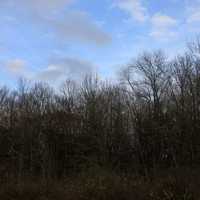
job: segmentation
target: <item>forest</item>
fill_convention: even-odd
[[[1,85],[0,93],[0,199],[4,200],[19,199],[69,199],[73,200],[86,199],[106,200],[115,198],[121,200],[136,199],[191,200],[200,198],[198,187],[200,180],[200,129],[200,39],[187,44],[187,50],[181,55],[176,55],[172,58],[168,58],[161,50],[150,52],[144,52],[120,70],[117,83],[102,80],[96,75],[87,75],[81,83],[68,79],[58,88],[54,88],[46,83],[38,82],[30,82],[21,78],[15,90]]]

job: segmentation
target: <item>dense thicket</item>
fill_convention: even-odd
[[[200,45],[198,41],[189,45],[189,49],[184,55],[178,56],[172,60],[167,59],[162,52],[145,53],[132,62],[121,74],[120,83],[114,85],[103,82],[94,77],[89,76],[80,84],[67,80],[60,89],[55,91],[46,84],[42,83],[28,84],[24,81],[20,81],[18,89],[12,90],[1,86],[0,94],[0,176],[5,178],[14,177],[19,178],[29,176],[34,177],[57,178],[80,172],[92,167],[102,167],[124,172],[131,171],[146,173],[151,169],[198,165],[200,158]]]

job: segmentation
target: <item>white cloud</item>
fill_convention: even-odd
[[[188,34],[199,34],[200,30],[200,25],[199,27],[200,21],[200,0],[185,0],[185,22],[185,30],[187,30]]]
[[[200,22],[200,0],[185,0],[185,5],[186,19],[186,23],[191,24]]]
[[[200,22],[200,9],[196,11],[194,11],[196,12],[192,14],[188,19],[188,23],[196,22]]]
[[[61,81],[69,78],[73,80],[79,81],[84,80],[82,79],[86,77],[85,76],[94,72],[96,72],[96,66],[91,62],[83,59],[72,57],[64,57],[60,58],[51,58],[48,65],[42,69],[37,71],[36,70],[32,70],[25,60],[21,59],[12,59],[5,62],[4,61],[5,71],[10,74],[9,75],[17,77],[24,77],[30,80],[37,81],[35,80],[48,82],[53,83],[57,82],[58,83]]]
[[[151,36],[156,39],[167,40],[175,37],[176,35],[177,37],[177,30],[176,32],[175,28],[178,23],[179,22],[175,19],[167,15],[163,15],[159,13],[156,13],[156,14],[152,16],[151,21],[152,25],[152,29],[150,35]]]
[[[167,28],[175,26],[177,24],[177,20],[176,20],[173,18],[169,16],[160,14],[161,13],[159,13],[155,14],[153,17],[152,15],[151,21],[153,26],[156,27],[163,28]]]
[[[152,30],[149,35],[154,38],[160,40],[167,41],[171,38],[173,38],[177,36],[177,32],[166,29],[162,29],[160,30]]]
[[[114,0],[114,6],[117,7],[126,12],[134,19],[140,22],[146,22],[146,21],[151,24],[151,30],[149,34],[152,37],[156,39],[162,40],[166,40],[171,39],[177,36],[178,32],[175,29],[176,25],[178,25],[178,21],[174,18],[170,16],[161,14],[162,13],[155,13],[152,17],[149,13],[147,8],[143,5],[143,1],[141,0]]]
[[[147,10],[145,7],[145,6],[142,5],[142,1],[140,0],[115,0],[114,6],[117,7],[122,10],[128,13],[133,19],[138,21],[140,22],[144,22],[147,18],[148,17]]]
[[[82,59],[72,58],[71,58],[65,57],[67,58],[56,59],[52,60],[46,68],[35,74],[34,79],[38,79],[44,81],[52,82],[54,81],[58,81],[69,78],[76,80],[80,80],[86,76],[84,75],[86,75],[93,72],[95,70],[95,66],[90,62]]]
[[[43,81],[55,81],[59,79],[63,76],[63,70],[60,69],[60,65],[49,65],[48,67],[37,74],[36,74],[35,78]]]

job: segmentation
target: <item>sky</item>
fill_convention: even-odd
[[[86,74],[96,73],[103,79],[115,80],[120,69],[128,63],[135,57],[145,51],[150,51],[161,49],[170,57],[176,54],[182,53],[185,49],[186,43],[190,41],[200,33],[200,0],[97,0],[0,0],[0,7],[0,84],[12,86],[16,84],[19,77],[23,77],[29,80],[36,81],[45,81],[52,85],[57,85],[61,82],[67,79],[72,79],[80,82]]]

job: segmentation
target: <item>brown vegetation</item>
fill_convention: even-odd
[[[126,175],[126,176],[114,174],[113,172],[108,173],[108,171],[105,172],[95,169],[95,173],[93,172],[81,174],[78,176],[69,177],[60,181],[33,181],[21,181],[20,184],[15,184],[11,182],[4,184],[0,187],[0,199],[7,200],[73,200],[109,200],[113,199],[120,200],[130,200],[134,199],[141,200],[194,200],[200,198],[199,184],[200,184],[199,170],[184,169],[180,170],[171,170],[160,173],[150,179],[140,176]]]
[[[13,199],[12,195],[19,199],[23,199],[22,195],[30,195],[30,199],[39,199],[39,194],[45,199],[61,199],[65,197],[54,196],[54,188],[61,195],[66,193],[72,199],[109,199],[113,198],[126,199],[133,196],[142,195],[141,199],[148,199],[153,195],[152,199],[194,199],[194,193],[190,191],[189,184],[185,189],[183,182],[177,184],[176,179],[165,178],[159,182],[156,172],[164,170],[169,173],[169,169],[191,169],[199,166],[200,153],[200,46],[198,42],[191,44],[189,49],[185,54],[170,61],[160,51],[152,53],[145,53],[123,70],[120,83],[115,85],[104,83],[93,77],[86,77],[81,86],[71,81],[66,81],[60,91],[55,91],[46,84],[42,83],[28,84],[22,79],[17,90],[11,90],[5,87],[0,87],[0,173],[2,188],[0,195],[6,195],[2,199]],[[120,175],[102,177],[88,178],[82,182],[80,177],[71,184],[63,183],[57,186],[43,185],[54,180],[56,182],[66,180],[71,176],[79,176],[90,168],[94,169],[99,168],[106,169]],[[126,179],[129,173],[137,176],[141,176],[141,180]],[[41,184],[31,183],[33,179],[43,180]],[[152,181],[153,176],[153,183],[145,182],[142,177]],[[28,178],[31,184],[22,184]],[[12,179],[14,186],[9,184]],[[155,189],[155,193],[150,190]]]

